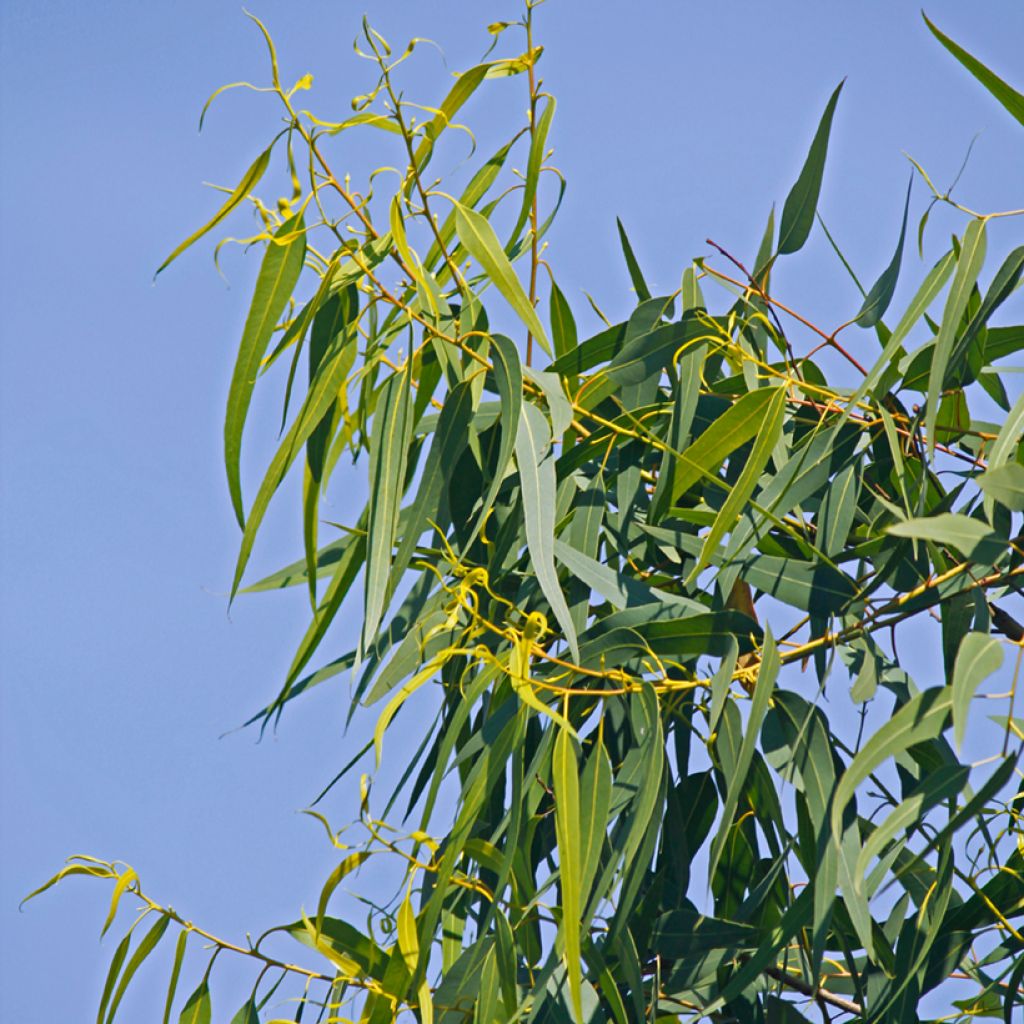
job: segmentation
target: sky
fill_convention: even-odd
[[[224,483],[220,444],[223,402],[257,260],[231,248],[218,277],[205,243],[152,282],[162,257],[218,204],[203,182],[233,183],[276,130],[277,114],[267,99],[236,91],[217,103],[199,135],[198,113],[207,96],[222,83],[267,78],[262,42],[236,2],[184,0],[171,4],[7,0],[0,9],[0,294],[0,479],[4,510],[0,533],[0,785],[0,1018],[30,1022],[91,1020],[116,935],[98,941],[110,889],[75,880],[18,910],[19,899],[76,852],[128,861],[153,895],[220,934],[237,938],[308,909],[336,859],[318,824],[299,813],[361,743],[366,723],[344,735],[345,688],[325,686],[293,707],[274,736],[232,730],[275,693],[307,617],[302,595],[256,595],[226,606],[238,535]],[[551,0],[538,12],[545,84],[559,99],[551,140],[570,187],[550,244],[560,283],[585,324],[585,288],[615,315],[631,306],[613,221],[621,216],[656,290],[671,291],[708,236],[751,259],[772,203],[783,200],[797,173],[827,97],[844,76],[820,210],[858,273],[872,281],[891,256],[912,155],[943,184],[953,178],[973,137],[979,136],[956,193],[976,210],[1021,207],[1024,131],[931,39],[914,3],[740,2]],[[454,70],[475,63],[487,46],[486,23],[519,15],[516,2],[251,0],[276,37],[286,80],[314,73],[310,104],[342,115],[369,79],[350,49],[363,13],[399,47],[412,35],[436,39]],[[930,0],[925,9],[944,30],[1020,88],[1024,8],[1017,0]],[[860,301],[819,233],[778,271],[774,285],[812,318],[835,324],[855,314]],[[295,503],[273,511],[254,559],[254,574],[273,570],[299,554]],[[256,404],[244,464],[249,495],[275,427],[273,404]],[[166,969],[152,971],[125,1000],[123,1020],[158,1021]],[[485,144],[522,102],[508,93],[495,108],[466,108]],[[448,80],[437,58],[424,54],[408,85],[436,99]],[[1021,222],[992,224],[991,267],[1021,238]],[[937,254],[959,222],[940,211],[932,218],[928,243]],[[925,269],[909,245],[896,308]],[[327,809],[341,821],[355,814],[351,793],[337,794]],[[329,513],[342,519],[353,506],[355,491],[334,497]],[[998,322],[1020,322],[1020,297],[1002,310]],[[921,651],[922,683],[935,671],[934,652]],[[926,200],[918,182],[912,209],[919,216]],[[243,214],[225,232],[245,233]]]

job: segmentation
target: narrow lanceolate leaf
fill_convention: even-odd
[[[1024,466],[1016,462],[1008,462],[990,469],[977,478],[978,485],[988,498],[992,499],[1013,511],[1024,511]]]
[[[240,479],[240,458],[242,434],[260,364],[274,329],[291,296],[302,268],[305,254],[305,228],[300,214],[283,223],[268,246],[259,273],[231,381],[224,427],[225,461],[230,494],[239,525],[244,527],[245,518]]]
[[[1024,433],[1024,391],[1014,404],[1006,418],[989,452],[988,465],[990,469],[1001,465],[1010,460],[1020,444]]]
[[[184,928],[180,933],[176,944],[171,973],[168,985],[162,1024],[169,1024],[178,982],[190,932]]]
[[[962,748],[967,726],[971,699],[982,682],[998,670],[1002,664],[1004,655],[1002,643],[995,637],[979,632],[968,632],[961,641],[954,666],[952,684],[952,710],[954,737],[958,748]]]
[[[975,77],[979,80],[1016,120],[1024,126],[1024,96],[999,77],[987,67],[943,33],[922,12],[922,16],[931,32],[948,51]]]
[[[799,250],[805,243],[813,226],[821,187],[833,116],[838,98],[844,83],[840,83],[829,99],[800,174],[786,199],[781,218],[778,249],[779,254],[788,254]]]
[[[213,217],[205,224],[176,247],[155,272],[158,274],[199,239],[215,227],[230,214],[232,210],[245,200],[255,187],[267,169],[273,147],[273,144],[258,156],[231,194]]]
[[[739,477],[727,496],[706,537],[701,551],[687,581],[687,585],[692,585],[701,571],[712,559],[722,538],[731,530],[749,499],[781,435],[785,406],[786,390],[784,386],[772,389],[773,394],[764,414],[764,418],[757,430],[751,451],[745,462]]]
[[[846,806],[853,797],[858,786],[882,763],[915,745],[936,738],[944,728],[952,704],[952,691],[946,687],[930,689],[918,694],[906,703],[865,742],[840,779],[836,789],[831,812],[831,826],[834,839],[838,845],[843,833],[843,816]]]
[[[522,405],[523,375],[518,350],[513,342],[503,335],[493,335],[492,340],[492,356],[493,372],[499,395],[501,409],[500,420],[501,440],[493,477],[481,507],[480,516],[466,547],[472,544],[490,513],[513,455]]]
[[[189,998],[179,1017],[179,1024],[211,1024],[212,1010],[210,993],[207,980],[205,978]]]
[[[768,410],[780,389],[764,388],[743,395],[728,409],[680,455],[674,476],[671,497],[673,503],[692,485],[714,473],[725,458],[739,447],[752,439],[762,427]]]
[[[318,933],[322,930],[324,918],[329,901],[334,892],[345,877],[360,867],[371,855],[370,851],[364,850],[357,850],[342,860],[332,872],[323,886],[318,904],[315,926]]]
[[[160,941],[170,922],[170,918],[162,914],[156,922],[143,938],[129,960],[117,986],[106,1018],[107,1024],[113,1021],[124,994],[134,974]]]
[[[596,738],[580,779],[580,893],[585,904],[599,866],[601,852],[607,829],[612,790],[612,771],[609,758],[602,742]],[[581,926],[585,929],[590,922],[582,921]]]
[[[965,231],[956,270],[947,297],[939,332],[935,344],[928,380],[925,423],[929,457],[934,453],[936,420],[950,356],[965,308],[983,263],[986,247],[986,221],[972,218]]]
[[[741,794],[745,790],[747,777],[761,727],[781,665],[776,644],[770,630],[766,628],[759,669],[752,699],[750,712],[737,758],[727,781],[726,797],[723,807],[720,828],[713,841],[709,857],[708,878],[713,877],[731,831],[734,816],[738,807]]]
[[[113,994],[115,985],[128,951],[131,939],[131,931],[122,938],[116,948],[110,964],[108,970],[99,1006],[97,1017],[97,1024],[103,1024],[107,1007]]]
[[[514,245],[527,222],[536,194],[547,143],[547,139],[556,106],[555,98],[549,95],[544,98],[544,104],[531,135],[530,150],[527,163],[527,169],[519,215],[510,236],[510,245]]]
[[[462,204],[456,203],[455,208],[457,233],[462,244],[519,317],[550,358],[552,350],[541,322],[487,218]]]
[[[640,301],[648,301],[651,297],[651,293],[637,260],[630,242],[620,219],[616,217],[616,222],[621,246],[633,287]]]
[[[583,1023],[581,990],[582,986],[581,927],[583,867],[580,839],[581,824],[579,783],[576,753],[572,737],[566,729],[559,729],[555,741],[552,765],[555,799],[555,820],[558,849],[562,902],[562,940],[574,1015],[578,1024]]]
[[[890,527],[888,532],[896,536],[927,540],[954,547],[970,560],[990,564],[1005,550],[1008,542],[984,522],[957,513],[943,513],[935,516],[908,520]]]
[[[856,323],[866,328],[875,326],[883,317],[893,297],[901,265],[913,178],[912,176],[907,191],[901,227],[896,249],[891,261],[869,291],[856,318]]]
[[[115,919],[121,898],[130,886],[138,881],[138,877],[134,869],[128,868],[119,875],[113,891],[109,910],[101,931],[101,936],[105,934]]]
[[[552,338],[556,360],[567,356],[576,349],[578,342],[577,327],[569,304],[557,283],[552,280],[549,304],[549,315],[551,323]]]
[[[533,404],[527,403],[522,406],[515,447],[524,511],[526,537],[531,561],[539,584],[562,630],[575,659],[579,658],[577,639],[571,616],[559,583],[554,563],[555,496],[556,489],[555,462],[551,449],[551,433],[549,424],[541,411]]]
[[[942,801],[956,797],[968,783],[970,772],[969,767],[958,765],[944,765],[934,772],[927,774],[915,788],[912,794],[899,804],[865,841],[858,855],[854,872],[855,885],[863,892],[865,888],[865,876],[873,859],[881,854],[889,842],[898,837],[902,838],[913,825],[919,822],[930,809]]]
[[[412,400],[409,362],[404,370],[391,376],[384,385],[376,409],[370,447],[368,525],[366,565],[365,608],[362,642],[365,648],[376,634],[384,609],[406,468],[411,427]]]
[[[335,403],[351,366],[350,355],[343,345],[322,367],[291,427],[272,458],[244,525],[231,592],[232,598],[238,590],[260,526],[273,497],[304,445],[311,441]],[[306,573],[309,580],[316,574],[309,571],[316,563],[316,552],[306,552]]]

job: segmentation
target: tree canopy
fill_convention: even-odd
[[[1024,808],[1019,761],[1024,728],[1010,692],[993,694],[986,682],[1024,643],[1013,609],[1024,578],[1024,397],[1007,393],[998,365],[1024,348],[1024,327],[995,325],[1024,274],[1024,246],[988,259],[987,226],[1024,210],[975,212],[934,186],[924,166],[914,172],[930,197],[914,238],[909,187],[889,264],[864,287],[836,245],[836,267],[860,289],[862,304],[817,324],[772,290],[775,266],[823,230],[817,205],[844,85],[834,86],[796,178],[751,260],[715,244],[684,268],[673,294],[654,295],[622,223],[617,228],[636,308],[614,323],[590,300],[603,329],[584,338],[545,239],[566,186],[551,160],[555,98],[544,90],[535,0],[518,20],[492,24],[493,52],[457,77],[447,95],[413,103],[402,91],[402,63],[418,58],[422,40],[397,51],[365,21],[358,45],[372,72],[344,121],[303,107],[311,76],[283,83],[271,34],[256,18],[270,57],[270,93],[285,121],[211,219],[172,251],[160,271],[243,205],[256,209],[262,260],[231,380],[223,433],[228,491],[242,534],[231,594],[303,587],[312,614],[278,694],[247,724],[277,728],[291,703],[319,685],[351,680],[349,716],[375,715],[373,737],[327,786],[350,786],[358,818],[341,830],[316,810],[339,854],[315,906],[247,943],[216,936],[154,898],[129,866],[77,856],[36,893],[74,874],[113,882],[108,930],[128,900],[139,909],[113,955],[97,1021],[112,1024],[129,982],[166,935],[176,936],[164,1020],[210,1024],[219,962],[233,956],[251,964],[253,992],[232,1021],[257,1024],[294,996],[294,1019],[385,1024],[410,1013],[424,1024],[678,1020],[803,1021],[811,1014],[881,1023],[917,1020],[922,998],[955,977],[971,984],[943,1019],[1013,1016],[1024,980]],[[496,79],[521,80],[529,112],[501,146],[449,180],[436,178],[437,153]],[[281,439],[254,494],[243,491],[240,451],[254,388],[270,367],[285,367]],[[291,470],[301,475],[299,559],[242,588],[266,511]],[[390,146],[390,165],[358,188],[333,165],[336,140],[367,134]],[[1024,97],[925,18],[926,30],[1024,127]],[[903,271],[937,202],[958,210],[963,226],[934,266]],[[362,476],[368,500],[355,522],[324,522],[321,496]],[[929,636],[941,647],[945,678],[918,680],[898,638]],[[978,763],[964,749],[982,709],[996,713],[1002,743]],[[329,629],[343,615],[362,623],[354,649],[333,651]],[[185,956],[208,958],[197,989],[176,992]],[[343,887],[361,893],[363,920],[334,916]],[[418,750],[393,742],[402,716],[423,722]],[[259,197],[281,163],[291,191],[275,203]],[[892,309],[899,274],[917,274],[911,302]],[[373,780],[383,762],[397,764],[397,785],[382,793]],[[972,414],[976,394],[1002,412],[999,423]]]

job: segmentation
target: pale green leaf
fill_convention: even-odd
[[[568,730],[558,729],[554,747],[552,766],[555,797],[555,819],[558,847],[561,888],[562,920],[561,933],[574,1013],[578,1024],[582,1024],[581,982],[582,976],[581,943],[580,944],[583,873],[583,854],[580,841],[580,799],[578,769],[574,742]]]
[[[954,737],[958,748],[962,749],[963,741],[966,734],[971,699],[982,682],[998,670],[1002,664],[1004,656],[1003,645],[996,637],[981,632],[968,632],[961,641],[954,665],[952,684],[952,710]]]

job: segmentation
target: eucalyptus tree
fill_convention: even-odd
[[[816,230],[819,193],[842,84],[830,96],[798,177],[747,263],[715,244],[684,269],[673,294],[653,294],[621,224],[621,250],[637,303],[629,316],[583,338],[544,242],[565,186],[549,159],[555,98],[544,90],[533,0],[518,20],[491,25],[493,51],[425,105],[406,100],[400,79],[418,44],[397,51],[364,21],[359,47],[373,74],[345,119],[302,105],[312,79],[283,82],[269,31],[270,93],[285,121],[211,220],[174,250],[160,270],[243,205],[255,208],[262,260],[227,399],[223,440],[228,490],[242,533],[231,597],[240,591],[265,512],[291,469],[301,476],[299,559],[246,591],[304,588],[312,614],[278,694],[249,724],[275,727],[291,703],[318,685],[352,679],[349,715],[375,715],[372,738],[331,784],[350,787],[357,819],[341,831],[321,816],[339,856],[313,907],[246,944],[215,935],[156,900],[129,866],[76,856],[45,887],[79,874],[113,883],[108,929],[129,902],[138,910],[113,956],[97,1020],[111,1024],[132,977],[166,936],[176,936],[164,1020],[211,1022],[218,966],[231,957],[252,965],[252,992],[233,1021],[255,1024],[291,1004],[295,1020],[465,1022],[801,1021],[807,1012],[880,1023],[918,1020],[921,998],[953,977],[971,985],[943,1019],[1014,1016],[1024,973],[1024,796],[1018,790],[1024,721],[1013,713],[1014,692],[992,695],[984,684],[1024,635],[1012,612],[1024,574],[1018,514],[1024,511],[1024,399],[1007,396],[997,363],[1024,348],[1024,327],[989,324],[1022,279],[1024,246],[986,268],[989,222],[1024,211],[977,212],[955,202],[917,168],[926,188],[963,219],[949,249],[918,278],[906,309],[891,309],[908,227],[910,191],[891,261],[853,308],[820,325],[776,296],[772,271]],[[435,153],[495,79],[521,80],[529,114],[502,146],[454,184],[435,178]],[[286,365],[282,437],[248,503],[239,473],[243,432],[256,383],[275,364]],[[938,632],[946,676],[920,687],[898,655],[896,634],[919,620]],[[399,173],[374,175],[360,191],[336,165],[337,139],[373,134]],[[1024,127],[1024,97],[929,22],[926,28]],[[962,753],[982,691],[1001,714],[1002,746],[980,765]],[[321,496],[365,471],[367,504],[353,523],[323,523]],[[275,204],[259,198],[274,157],[288,168],[291,192]],[[330,626],[344,614],[362,623],[353,650],[336,651]],[[408,715],[430,723],[412,756],[393,736]],[[369,891],[359,870],[371,860],[389,866],[388,886]],[[185,959],[207,958],[197,989],[177,991]],[[365,920],[336,916],[346,888],[364,896]],[[983,391],[1002,412],[1001,423],[977,420],[969,405]],[[386,794],[371,785],[382,763],[396,761],[398,783]]]

